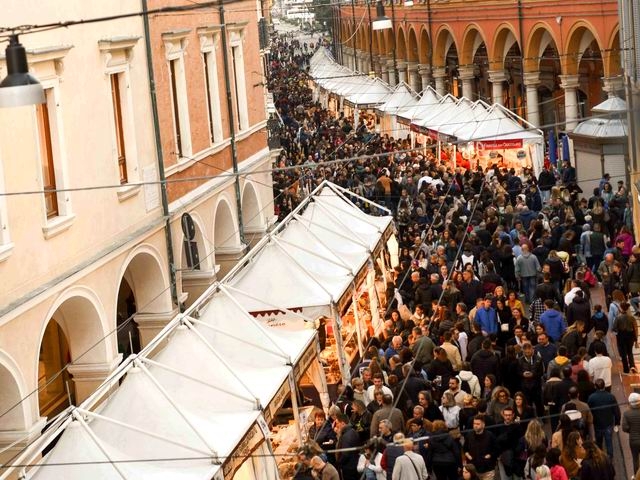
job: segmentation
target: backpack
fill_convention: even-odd
[[[460,386],[463,391],[469,394],[471,394],[471,388],[469,382],[465,380],[463,380],[459,378],[460,380]]]

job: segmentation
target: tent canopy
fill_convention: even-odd
[[[417,105],[418,101],[417,95],[415,93],[406,83],[403,82],[398,84],[391,94],[387,98],[384,104],[380,105],[377,110],[383,113],[390,114],[397,114],[397,113],[413,106]]]
[[[442,96],[435,91],[430,85],[427,88],[423,90],[419,99],[416,104],[399,110],[397,114],[399,120],[404,123],[410,123],[415,119],[421,118],[428,114],[429,110],[440,102]]]

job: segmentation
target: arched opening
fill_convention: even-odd
[[[37,380],[39,387],[39,409],[42,416],[54,415],[75,401],[77,395],[80,401],[86,398],[87,390],[75,382],[69,381],[74,377],[64,367],[72,361],[73,368],[82,370],[81,366],[92,365],[104,365],[110,362],[113,356],[111,340],[103,322],[102,308],[94,293],[82,286],[69,292],[63,297],[50,315],[43,329],[40,344],[37,373]],[[79,378],[75,379],[85,386],[86,378],[77,373]]]
[[[214,228],[214,245],[216,250],[228,248],[233,248],[239,246],[239,234],[230,205],[226,200],[223,199],[218,203],[215,215]]]
[[[166,274],[161,265],[160,256],[152,247],[141,246],[130,254],[129,260],[125,263],[126,267],[123,272],[120,283],[125,279],[135,298],[136,312],[153,313],[166,313],[172,311],[171,294]]]
[[[433,52],[433,64],[435,68],[444,67],[445,71],[444,84],[444,93],[449,92],[456,96],[462,96],[462,86],[459,82],[459,71],[458,67],[459,63],[457,46],[450,31],[444,28],[437,34],[435,46]],[[438,85],[438,79],[436,75],[436,88]]]
[[[134,293],[130,285],[125,276],[121,281],[118,293],[117,308],[117,337],[118,353],[122,354],[124,359],[130,355],[138,353],[141,348],[140,333],[134,315],[138,311]]]
[[[423,29],[420,35],[420,42],[418,52],[418,57],[420,64],[427,65],[431,64],[431,44],[427,30]]]
[[[183,214],[181,225],[183,233],[183,239],[181,253],[181,261],[180,265],[183,270],[209,270],[211,263],[209,252],[209,243],[204,237],[200,222],[197,217],[197,215]]]
[[[602,54],[598,43],[589,30],[584,30],[575,34],[580,36],[580,42],[576,56],[574,61],[578,62],[577,70],[577,74],[579,78],[578,97],[578,108],[580,117],[584,118],[590,115],[591,109],[603,101],[606,97],[602,87],[602,79],[604,76],[604,66]],[[577,42],[577,38],[570,45]]]
[[[545,100],[539,92],[540,104],[539,110],[542,118],[542,125],[553,125],[565,122],[564,95],[564,91],[560,85],[559,77],[562,72],[560,58],[554,43],[548,45],[541,56],[539,65],[540,77],[540,84],[538,91],[545,89],[550,93]]]
[[[259,204],[258,197],[255,188],[251,183],[247,182],[245,185],[242,197],[243,227],[244,226],[245,239],[249,245],[252,245],[260,239],[264,233],[265,229],[264,220]]]
[[[412,27],[409,31],[408,39],[407,60],[410,62],[418,62],[419,57],[418,50],[418,46],[417,37],[414,29]]]
[[[402,28],[400,28],[397,35],[398,39],[397,44],[397,48],[396,52],[398,61],[407,61],[407,49],[405,37],[405,34]]]
[[[472,102],[479,98],[485,100],[490,100],[491,93],[488,78],[488,54],[485,41],[479,30],[475,27],[472,27],[465,33],[462,44],[462,49],[460,53],[460,66],[464,69],[462,83],[465,83],[471,87],[463,90],[462,94],[467,96]]]
[[[63,368],[72,360],[68,341],[60,325],[53,318],[47,325],[41,343],[38,364],[38,390],[39,411],[40,415],[46,417],[53,417],[74,402],[74,390],[69,371]]]
[[[523,105],[524,89],[522,65],[522,53],[519,45],[516,41],[510,47],[504,59],[504,69],[506,73],[507,80],[503,84],[503,105],[509,109],[515,112],[522,117],[524,117]]]
[[[22,402],[24,392],[21,391],[20,384],[14,373],[8,368],[0,362],[0,385],[3,385],[0,389],[0,431],[21,431],[25,429],[27,425],[25,414],[26,406],[26,402]]]

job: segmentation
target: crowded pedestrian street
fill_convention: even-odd
[[[414,132],[380,128],[379,110],[323,106],[310,67],[317,50],[331,47],[328,41],[283,35],[276,37],[270,58],[269,89],[273,94],[280,124],[278,134],[281,149],[273,174],[278,216],[285,218],[323,181],[330,181],[354,193],[361,210],[371,215],[393,215],[397,248],[386,276],[381,313],[384,323],[379,332],[369,332],[362,358],[350,364],[350,379],[333,392],[328,412],[316,408],[311,416],[304,446],[298,451],[293,478],[310,478],[318,468],[336,470],[342,479],[373,478],[403,479],[426,478],[421,472],[398,462],[403,453],[437,480],[511,478],[632,478],[638,468],[640,429],[637,323],[640,312],[640,250],[632,233],[628,187],[623,180],[613,185],[605,174],[593,191],[583,192],[577,184],[575,168],[569,161],[551,162],[548,150],[541,170],[504,164],[501,159],[485,165],[463,158],[429,140],[419,143]]]

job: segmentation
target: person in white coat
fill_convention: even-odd
[[[364,447],[363,453],[361,453],[359,459],[357,467],[357,471],[362,474],[360,478],[364,480],[387,480],[387,475],[385,470],[381,465],[383,455],[380,450],[385,448],[383,447],[379,447],[376,439],[371,439]]]
[[[429,477],[423,457],[419,454],[413,451],[414,444],[412,439],[405,439],[403,443],[404,454],[399,456],[396,460],[392,474],[392,480],[425,480]]]

